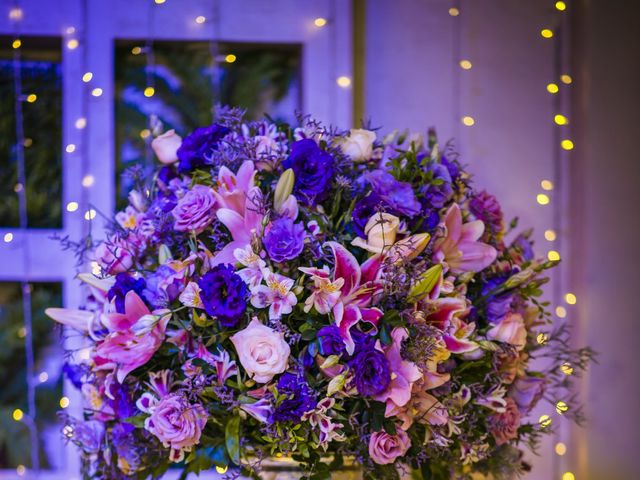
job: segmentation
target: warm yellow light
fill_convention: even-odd
[[[28,148],[32,146],[33,144],[33,139],[28,137],[26,139],[25,137],[23,144],[25,148]]]
[[[567,412],[569,408],[565,401],[558,401],[556,404],[556,412],[561,415]]]
[[[475,120],[473,117],[469,116],[464,116],[461,120],[464,125],[467,126],[472,126],[475,124]]]
[[[551,416],[544,414],[539,417],[539,423],[542,428],[546,428],[550,426],[552,422]]]
[[[207,19],[203,16],[198,16],[195,18],[195,22],[198,24],[203,24],[206,20]]]
[[[546,343],[548,340],[548,336],[544,333],[539,333],[536,339],[538,344],[542,345]]]
[[[74,34],[76,30],[75,27],[71,26],[65,30],[66,34],[70,35]]]
[[[145,139],[149,137],[151,133],[149,129],[142,129],[140,133],[140,137],[143,139]]]
[[[97,213],[96,210],[92,209],[91,209],[87,211],[86,211],[84,216],[85,220],[92,220],[96,217]]]
[[[549,191],[553,190],[554,186],[552,181],[544,179],[544,180],[541,181],[541,186],[543,190]]]
[[[220,466],[216,466],[216,469],[217,473],[222,474],[226,473],[228,469],[228,466],[223,466],[225,467]]]
[[[560,11],[562,11],[566,10],[567,7],[565,2],[563,1],[557,1],[555,4],[555,8]]]
[[[79,43],[77,39],[69,39],[67,43],[67,49],[68,47],[71,51],[72,50],[76,49],[79,45]]]
[[[471,61],[464,59],[459,62],[461,68],[465,70],[468,70],[472,68],[472,64]]]
[[[16,468],[16,472],[18,476],[24,476],[26,473],[26,467],[23,465],[18,465]]]
[[[40,382],[43,383],[44,383],[48,380],[49,376],[47,372],[41,372],[38,377]]]
[[[144,92],[144,96],[147,97],[151,97],[155,94],[155,90],[154,87],[149,86],[145,88]]]
[[[102,95],[103,91],[101,88],[94,88],[91,92],[94,97],[99,97]]]
[[[561,365],[560,369],[562,373],[568,376],[573,374],[574,370],[571,364],[567,362],[566,362]]]
[[[562,477],[562,480],[575,480],[575,476],[572,472],[568,471],[564,473]]]
[[[561,114],[556,114],[554,117],[554,122],[558,125],[565,125],[569,123],[567,117]]]
[[[82,81],[86,83],[88,83],[93,77],[93,73],[91,72],[86,72],[82,77]]]
[[[541,205],[545,205],[549,204],[550,200],[549,196],[545,194],[539,193],[536,198],[538,204],[539,203]]]
[[[559,89],[558,85],[554,83],[549,83],[547,86],[547,90],[548,92],[553,94],[558,93]]]
[[[460,14],[460,10],[458,8],[454,7],[453,7],[449,9],[449,15],[455,17],[459,15]]]
[[[555,446],[555,451],[557,455],[561,456],[565,455],[567,449],[565,444],[561,442],[558,442]]]
[[[319,17],[314,20],[314,24],[315,26],[320,28],[325,26],[327,24],[327,20],[325,18]]]
[[[70,403],[69,398],[65,396],[62,396],[59,402],[60,407],[64,409],[68,407]]]
[[[549,229],[544,232],[544,236],[546,240],[551,242],[556,240],[557,236],[555,231],[551,229]]]
[[[93,185],[95,181],[95,179],[93,175],[89,174],[87,175],[85,175],[82,180],[82,186],[85,187],[89,187]]]
[[[563,74],[560,78],[563,83],[567,84],[571,84],[572,82],[572,78],[571,76],[567,74]]]
[[[9,17],[11,20],[18,21],[22,19],[23,17],[23,11],[19,8],[15,7],[17,8],[12,8],[9,12]]]
[[[140,55],[138,54],[142,53],[142,48],[138,46],[136,46],[132,48],[131,53],[134,55]]]
[[[23,411],[20,409],[15,409],[13,412],[12,416],[14,421],[20,421],[23,419],[24,415]]]
[[[556,315],[560,318],[565,318],[567,314],[567,313],[566,309],[562,306],[558,306],[555,310]]]
[[[12,44],[12,47],[15,49],[17,49],[21,47],[21,40],[19,39],[15,39]]]
[[[237,59],[236,55],[232,54],[229,54],[225,56],[225,61],[228,63],[234,63]]]
[[[86,126],[87,122],[86,118],[82,117],[81,117],[77,119],[75,123],[75,127],[78,129],[84,129]]]
[[[14,236],[13,233],[9,232],[3,236],[3,240],[5,243],[9,243],[13,241]]]
[[[572,293],[567,293],[565,296],[565,300],[568,304],[573,305],[575,305],[577,302],[577,297]]]
[[[37,99],[37,95],[35,94],[29,94],[26,99],[28,103],[34,103]]]
[[[69,212],[74,212],[78,210],[79,206],[80,205],[76,202],[74,201],[67,203],[66,210]]]
[[[559,261],[560,259],[560,253],[554,250],[550,250],[547,254],[547,257],[549,261]]]
[[[574,148],[574,144],[571,140],[567,139],[565,139],[561,141],[561,147],[566,150],[571,150]]]
[[[21,327],[18,331],[17,334],[20,339],[21,337],[21,339],[26,337],[26,329],[25,327]]]
[[[159,5],[164,4],[166,0],[155,0],[155,3]]]
[[[554,34],[552,30],[548,29],[542,29],[541,32],[540,31],[542,37],[547,39],[552,38]]]
[[[346,88],[350,87],[351,83],[351,78],[347,76],[341,76],[336,79],[337,84],[342,88]]]
[[[65,149],[66,152],[69,153],[73,153],[76,149],[76,145],[74,144],[68,144]]]

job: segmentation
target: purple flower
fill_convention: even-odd
[[[216,201],[212,189],[203,185],[195,185],[192,189],[185,194],[178,202],[172,212],[173,216],[175,220],[174,225],[175,230],[179,231],[200,233],[214,221],[214,209],[216,205]]]
[[[450,161],[444,154],[441,158],[441,164],[446,167],[448,171],[452,181],[455,182],[459,179],[460,175],[460,166],[457,161],[453,160]]]
[[[546,379],[538,377],[528,376],[523,378],[519,378],[512,386],[509,396],[514,400],[518,408],[522,414],[528,414],[543,396],[546,388]]]
[[[373,190],[388,208],[388,213],[410,217],[417,215],[420,211],[421,207],[415,196],[412,186],[409,183],[396,180],[391,174],[381,170],[375,170],[366,175],[366,180],[370,183]]]
[[[212,164],[212,158],[213,152],[217,150],[220,142],[231,130],[219,124],[214,124],[208,127],[198,128],[191,134],[184,138],[181,145],[176,152],[179,160],[178,169],[178,173],[185,173],[197,168]]]
[[[172,268],[166,265],[161,265],[157,270],[148,276],[147,281],[147,287],[144,291],[145,296],[153,307],[166,307],[179,296],[183,284],[184,272],[177,272]]]
[[[482,220],[485,225],[494,233],[501,231],[503,226],[503,214],[500,205],[495,196],[492,195],[485,191],[481,191],[472,197],[469,203],[469,209],[474,214],[477,219]]]
[[[313,392],[303,377],[286,372],[280,378],[277,385],[278,394],[287,396],[275,409],[272,417],[274,421],[279,422],[293,421],[297,423],[306,412],[313,410],[316,406],[317,402]]]
[[[334,355],[339,355],[345,352],[345,345],[338,327],[334,325],[330,325],[322,328],[316,333],[319,341],[319,349],[321,354],[325,356]]]
[[[380,210],[385,210],[385,205],[382,199],[375,193],[371,192],[370,194],[356,202],[352,214],[353,223],[354,229],[358,236],[362,237],[366,237],[364,230],[368,221],[374,214]]]
[[[302,251],[304,246],[304,228],[302,223],[295,223],[289,218],[283,217],[272,222],[269,226],[263,239],[264,246],[271,259],[275,262],[281,262],[294,259],[298,257]]]
[[[357,352],[350,363],[354,371],[354,383],[359,393],[364,396],[375,396],[380,394],[386,390],[391,381],[391,372],[389,363],[384,353],[371,346],[366,346]]]
[[[320,148],[314,140],[310,139],[303,139],[292,144],[290,156],[282,163],[285,168],[292,168],[295,175],[295,180],[294,191],[299,199],[308,204],[313,205],[327,197],[335,171],[335,162],[333,157],[328,153]]]
[[[125,296],[130,291],[136,292],[141,299],[146,302],[146,299],[143,294],[146,287],[146,282],[144,278],[135,279],[127,273],[117,273],[115,283],[109,290],[107,294],[108,301],[111,301],[115,299],[115,305],[117,313],[125,313]]]
[[[421,188],[421,202],[424,210],[430,211],[434,209],[441,209],[449,199],[453,193],[451,176],[448,170],[444,165],[437,163],[430,163],[426,169],[431,178],[429,182]]]
[[[535,255],[533,249],[532,242],[522,234],[521,234],[513,241],[512,246],[518,247],[521,251],[523,259],[526,261],[531,261]]]
[[[222,264],[216,266],[204,275],[197,283],[201,290],[200,294],[206,313],[217,318],[223,327],[234,327],[245,313],[247,306],[247,286],[240,276],[236,274],[233,267],[227,264]]]
[[[78,445],[86,452],[90,454],[95,454],[99,453],[102,447],[105,431],[105,423],[95,420],[82,421],[73,419],[70,423],[73,427],[73,441]]]

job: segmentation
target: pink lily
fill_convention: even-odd
[[[455,204],[448,209],[442,226],[445,230],[445,236],[436,242],[435,247],[434,260],[438,262],[446,262],[453,273],[472,272],[478,272],[490,265],[495,260],[497,253],[494,247],[478,241],[482,236],[485,228],[483,221],[477,220],[463,224],[459,205]]]
[[[223,166],[219,169],[217,186],[214,190],[214,195],[220,208],[225,208],[230,209],[243,216],[245,209],[245,200],[250,190],[254,185],[254,181],[256,173],[254,163],[249,160],[245,160],[238,170],[237,175],[230,171],[227,167]]]
[[[415,387],[409,402],[405,405],[401,407],[391,403],[387,403],[387,407],[385,413],[385,417],[396,417],[402,422],[400,428],[405,431],[410,428],[414,421],[422,424],[439,425],[445,425],[448,421],[448,413],[445,407],[439,402],[437,398],[423,390]]]
[[[469,339],[475,329],[475,323],[466,323],[457,317],[453,317],[451,322],[447,330],[443,335],[443,339],[448,350],[452,353],[460,354],[473,352],[479,348],[479,345],[475,342]]]

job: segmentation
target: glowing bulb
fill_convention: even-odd
[[[561,456],[565,455],[567,449],[565,444],[561,442],[558,442],[555,446],[555,451],[557,455]]]
[[[575,476],[572,472],[568,471],[564,473],[562,477],[562,480],[575,480]]]
[[[24,414],[22,410],[20,409],[15,409],[12,414],[13,420],[17,422],[22,420],[24,416]]]
[[[83,187],[90,187],[94,184],[95,180],[94,176],[90,174],[83,176],[82,182],[81,182]]]
[[[542,29],[540,33],[542,37],[547,39],[552,38],[554,34],[552,30],[548,29]]]
[[[93,77],[93,73],[91,72],[86,72],[82,77],[82,81],[86,83],[88,83]]]
[[[87,122],[86,118],[82,117],[80,118],[78,118],[75,123],[75,127],[78,129],[84,129],[86,126]]]
[[[558,125],[565,125],[569,123],[567,117],[561,114],[556,114],[554,117],[554,122]]]
[[[549,204],[550,200],[549,196],[541,193],[537,195],[536,199],[538,204],[542,205],[546,205]]]
[[[232,54],[229,54],[225,56],[225,61],[228,63],[234,63],[237,59],[236,55]]]
[[[74,201],[67,203],[66,210],[69,212],[74,212],[78,210],[79,206],[80,205],[76,202]]]
[[[453,7],[448,10],[450,16],[455,17],[459,15],[460,14],[460,10],[458,8],[454,7]]]
[[[3,241],[6,243],[9,243],[13,241],[14,236],[13,233],[9,232],[10,233],[6,233],[3,237]]]
[[[572,293],[567,293],[565,296],[565,300],[568,304],[573,305],[575,305],[577,302],[577,297]]]
[[[341,76],[336,79],[337,84],[341,87],[344,88],[348,88],[351,84],[351,78],[347,76]]]
[[[68,144],[65,149],[67,153],[73,153],[76,149],[76,145],[74,144]]]
[[[573,374],[574,370],[571,364],[567,362],[566,362],[562,364],[560,368],[561,372],[566,375],[569,376]]]
[[[76,49],[79,45],[79,43],[77,39],[69,39],[67,43],[67,48],[71,50],[72,50]]]
[[[44,383],[48,381],[49,376],[47,372],[41,372],[38,377],[40,383]]]
[[[21,40],[19,39],[15,39],[12,44],[12,47],[15,49],[17,49],[21,47]]]
[[[323,27],[327,24],[327,20],[325,18],[319,17],[314,20],[314,25],[319,28]]]
[[[195,18],[195,22],[198,24],[203,24],[206,20],[207,19],[203,16],[198,16]]]
[[[560,11],[562,11],[566,10],[567,7],[565,2],[563,1],[557,1],[555,4],[555,8]]]
[[[37,99],[37,95],[35,94],[29,94],[26,99],[28,103],[34,103]]]
[[[96,217],[97,213],[96,210],[92,209],[88,209],[90,210],[86,211],[84,216],[85,220],[92,220]]]
[[[561,415],[567,412],[569,408],[565,401],[558,401],[556,404],[556,412]]]
[[[556,315],[560,318],[565,318],[567,314],[567,310],[562,306],[557,306],[555,310]]]
[[[16,474],[19,476],[24,476],[26,472],[26,467],[23,465],[18,465],[16,468]]]
[[[142,48],[138,46],[136,46],[132,48],[131,53],[134,55],[140,55],[138,54],[142,53]]]
[[[64,409],[65,409],[69,406],[70,402],[69,398],[65,396],[64,396],[60,399],[59,403],[60,407]]]
[[[541,186],[543,189],[544,190],[549,191],[553,190],[554,186],[552,181],[546,179],[541,181]]]
[[[24,140],[23,144],[25,148],[28,148],[32,146],[33,144],[33,139],[32,139],[28,137]]]
[[[473,117],[469,116],[464,116],[462,119],[462,123],[466,126],[472,126],[475,124],[475,120]]]
[[[101,88],[94,88],[91,93],[93,97],[99,97],[102,95],[103,91]]]
[[[16,21],[22,20],[23,16],[23,11],[19,8],[15,7],[17,8],[12,8],[9,12],[9,19]]]
[[[72,27],[69,27],[65,30],[66,34],[70,35],[74,34],[76,30],[75,27],[71,26]]]
[[[574,144],[571,140],[567,139],[565,139],[561,141],[561,147],[565,150],[571,150],[574,148]]]
[[[558,85],[554,83],[549,83],[547,86],[547,91],[550,93],[554,94],[558,93],[559,89]]]
[[[563,83],[567,84],[571,84],[572,82],[572,78],[571,76],[567,74],[563,74],[560,78]]]
[[[548,336],[544,333],[539,333],[536,338],[538,344],[542,345],[548,342]]]
[[[464,59],[459,62],[461,68],[465,70],[468,70],[472,68],[472,64],[471,61]]]
[[[159,5],[164,4],[166,0],[155,0],[155,3]]]
[[[144,92],[144,96],[147,97],[151,97],[155,94],[155,90],[154,87],[149,86],[145,88]]]
[[[20,339],[21,337],[21,339],[26,337],[26,329],[25,327],[21,327],[18,331],[17,334]]]
[[[539,423],[542,428],[546,428],[550,426],[552,422],[551,416],[544,414],[539,417]]]
[[[217,473],[222,474],[226,473],[228,469],[228,466],[223,466],[225,467],[220,466],[216,466],[216,469]]]
[[[551,242],[555,241],[557,237],[555,231],[551,229],[547,229],[544,233],[544,236],[546,240]]]
[[[148,129],[143,129],[142,131],[141,129],[140,136],[143,140],[144,139],[148,138],[151,134],[150,130]]]
[[[557,251],[553,250],[551,250],[547,253],[547,257],[549,261],[560,261],[560,255]]]

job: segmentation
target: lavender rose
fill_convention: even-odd
[[[219,124],[214,124],[208,127],[198,128],[190,135],[184,138],[180,146],[177,151],[177,156],[179,160],[178,169],[180,173],[188,172],[196,168],[203,167],[212,163],[212,158],[213,152],[217,150],[220,142],[231,130]]]
[[[175,230],[179,231],[200,233],[210,225],[214,219],[214,209],[216,205],[216,201],[212,189],[203,185],[195,185],[192,190],[188,191],[178,202],[172,212],[173,216],[175,220],[174,225]]]
[[[313,139],[303,139],[292,144],[290,156],[282,163],[285,169],[292,168],[295,175],[295,183],[294,190],[298,199],[303,201],[308,204],[313,205],[327,197],[334,176],[335,164],[333,156],[321,149]]]
[[[302,251],[304,246],[304,228],[302,223],[295,223],[289,218],[284,217],[274,221],[270,224],[263,239],[264,246],[271,259],[275,262],[282,262],[294,259],[298,257]]]
[[[373,433],[370,438],[369,445],[369,454],[374,462],[381,465],[394,463],[397,458],[404,456],[411,446],[410,440],[406,432],[398,428],[396,435],[391,435],[383,431]]]
[[[530,377],[519,378],[513,385],[509,395],[514,400],[522,414],[528,414],[542,397],[545,389],[545,380],[542,378],[528,376]]]
[[[518,428],[520,424],[520,412],[513,398],[507,397],[505,411],[502,413],[495,413],[489,417],[488,427],[491,433],[494,437],[497,445],[502,445],[513,439],[517,438],[518,434]]]

